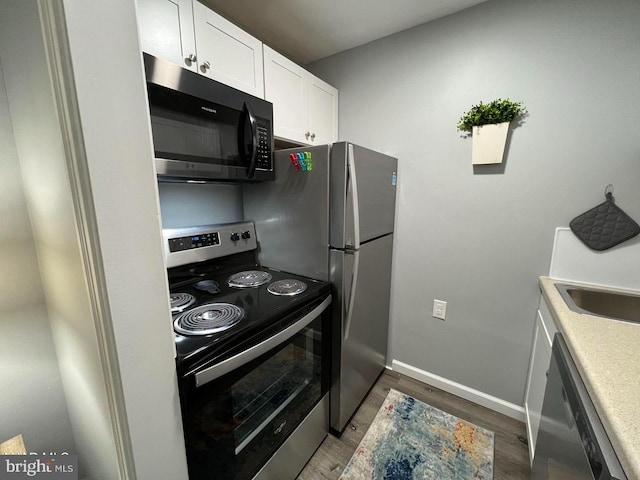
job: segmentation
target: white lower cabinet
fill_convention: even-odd
[[[274,135],[279,138],[302,144],[317,145],[335,142],[338,137],[338,90],[264,44],[264,65],[265,99],[273,103],[274,107]]]
[[[526,422],[530,459],[532,464],[537,439],[544,396],[547,380],[548,371],[552,354],[552,340],[557,330],[545,301],[541,299],[535,322],[534,335],[526,387],[524,405],[526,417]]]

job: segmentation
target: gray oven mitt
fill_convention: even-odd
[[[605,196],[607,201],[599,205],[574,218],[570,223],[570,227],[573,232],[585,245],[594,250],[602,251],[610,248],[636,236],[640,233],[640,226],[615,204],[612,193],[608,192]]]

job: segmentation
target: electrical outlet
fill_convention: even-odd
[[[433,303],[433,307],[432,316],[435,318],[442,319],[440,320],[445,320],[446,314],[446,309],[447,303],[448,302],[435,299],[434,299]]]

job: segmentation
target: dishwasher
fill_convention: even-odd
[[[573,361],[563,337],[560,333],[556,333],[553,344],[551,361],[549,370],[533,464],[530,478],[536,480],[548,479],[565,480],[607,480],[611,479],[626,480],[621,466]]]

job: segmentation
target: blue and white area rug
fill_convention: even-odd
[[[472,479],[489,480],[493,478],[494,436],[492,432],[460,419],[402,393],[391,389],[370,427],[341,475],[340,480],[373,480]]]

